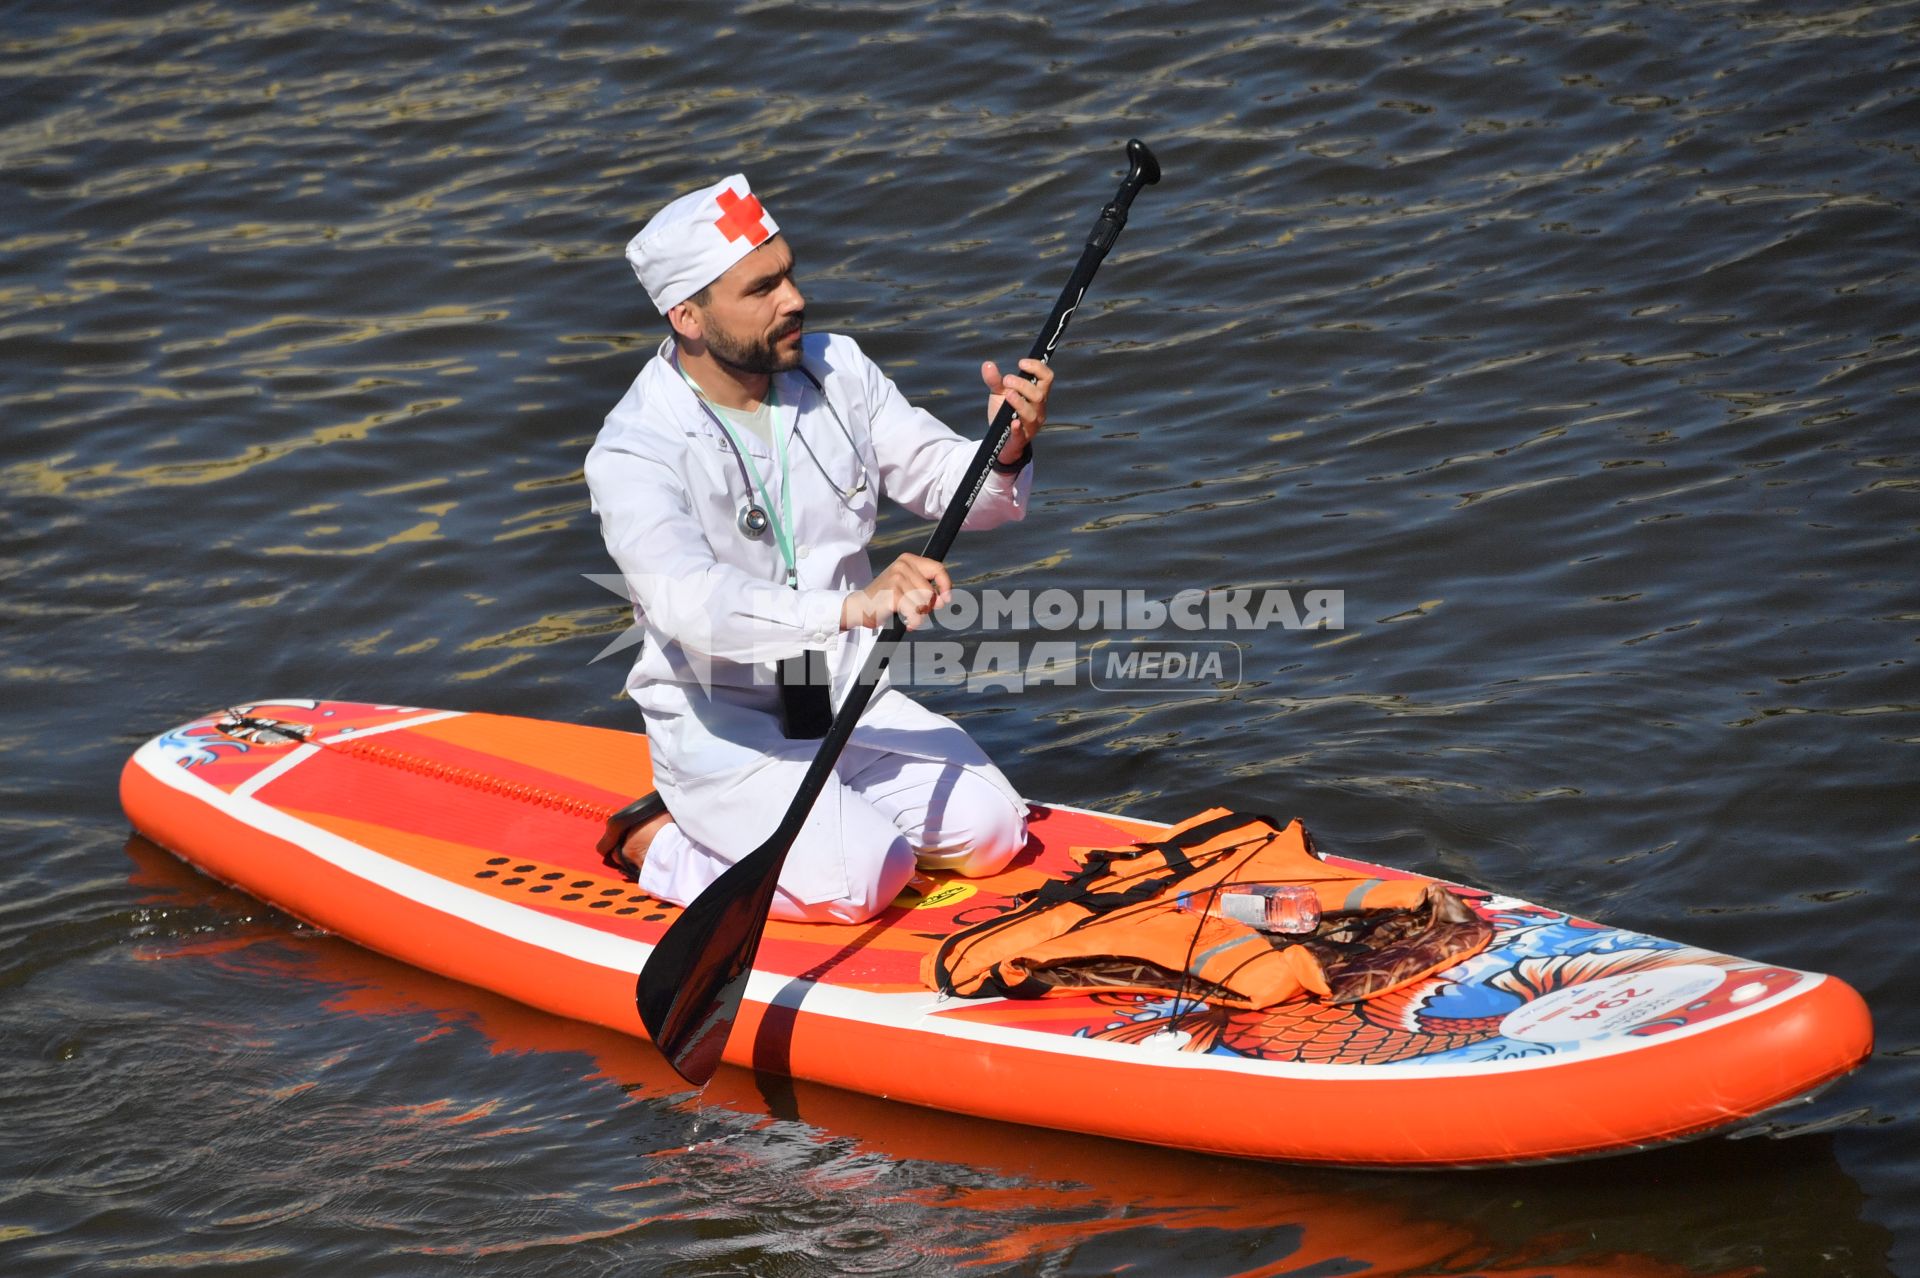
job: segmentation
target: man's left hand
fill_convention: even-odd
[[[1029,358],[1020,360],[1019,367],[1024,376],[1009,374],[1003,376],[994,361],[985,361],[981,367],[982,378],[989,392],[987,413],[989,424],[997,414],[1003,401],[1012,402],[1016,415],[1008,439],[998,456],[1000,463],[1010,465],[1017,461],[1046,422],[1046,403],[1053,378],[1053,370],[1044,361]]]

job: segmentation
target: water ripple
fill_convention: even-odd
[[[360,5],[193,3],[17,11],[1,43],[0,338],[9,354],[0,455],[9,890],[0,909],[0,1040],[12,1084],[0,1172],[0,1250],[10,1271],[629,1272],[1105,1272],[1126,1263],[1191,1271],[1537,1272],[1543,1264],[1880,1275],[1920,1260],[1908,1183],[1918,973],[1895,923],[1912,894],[1915,592],[1915,209],[1916,5],[1312,0],[1301,6],[784,0],[675,11],[390,0]],[[619,247],[663,197],[744,168],[794,240],[816,325],[854,334],[916,401],[977,430],[974,364],[1025,347],[1133,133],[1153,140],[1165,167],[1068,336],[1029,520],[957,548],[956,572],[972,587],[1344,590],[1345,629],[1237,632],[1243,680],[1196,697],[1057,682],[1005,697],[929,688],[1036,796],[1173,818],[1214,802],[1298,811],[1334,846],[1846,978],[1866,990],[1887,1049],[1825,1107],[1722,1160],[1487,1181],[1320,1183],[1157,1153],[1138,1176],[1106,1145],[1007,1170],[1042,1139],[918,1114],[866,1139],[870,1117],[798,1121],[753,1098],[714,1114],[631,1055],[583,1083],[574,1039],[446,985],[392,996],[407,978],[162,863],[120,862],[112,777],[134,743],[205,708],[261,693],[374,696],[633,726],[598,650],[625,621],[585,575],[606,568],[579,474],[591,434],[661,334]],[[925,530],[892,514],[875,547],[910,548]],[[1072,632],[1082,672],[1096,643],[1144,636]]]

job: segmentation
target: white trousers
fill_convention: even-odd
[[[954,729],[946,758],[932,759],[848,743],[785,861],[770,916],[788,921],[859,923],[884,910],[901,891],[919,863],[976,877],[998,871],[1026,845],[1025,808],[1012,797],[1014,789],[964,733]],[[810,760],[776,759],[759,769],[734,800],[750,807],[762,834],[742,846],[721,851],[699,844],[672,821],[657,832],[647,851],[637,885],[650,895],[681,905],[689,901],[775,829],[796,792]]]

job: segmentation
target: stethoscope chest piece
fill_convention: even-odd
[[[739,530],[747,537],[757,539],[765,535],[770,527],[770,520],[765,510],[755,503],[750,503],[741,509],[738,521]]]

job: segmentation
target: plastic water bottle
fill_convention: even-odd
[[[1243,923],[1265,932],[1298,935],[1313,932],[1320,922],[1321,910],[1318,895],[1311,887],[1295,884],[1229,883],[1211,891],[1179,893],[1176,903],[1180,909],[1209,908],[1219,916]]]

